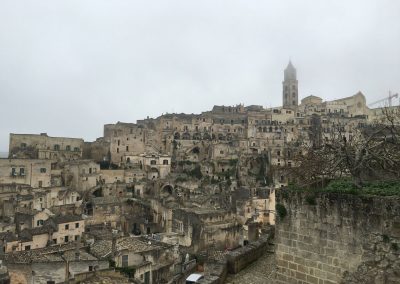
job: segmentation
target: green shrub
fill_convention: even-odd
[[[337,180],[333,180],[325,187],[319,191],[325,192],[340,193],[358,195],[365,195],[388,196],[400,196],[400,180],[390,181],[377,181],[367,182],[363,184],[362,188],[357,188],[354,184],[351,179],[341,179]],[[294,188],[290,187],[288,188],[292,189]]]
[[[119,267],[115,269],[118,271],[119,271],[124,274],[130,278],[133,278],[135,274],[136,269],[131,267]]]
[[[201,171],[200,166],[196,166],[195,168],[187,172],[187,174],[198,179],[201,179],[203,176]]]
[[[185,182],[189,179],[185,176],[179,176],[174,180],[177,182]]]
[[[316,196],[314,195],[307,195],[305,199],[307,204],[309,205],[313,205],[313,206],[317,204],[316,200]]]
[[[390,240],[389,236],[385,234],[382,235],[383,242],[388,243]]]
[[[278,216],[282,219],[287,216],[287,211],[284,205],[277,203],[276,206],[276,211]]]

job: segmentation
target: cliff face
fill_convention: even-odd
[[[276,283],[314,283],[318,284],[349,283],[400,283],[400,197],[359,196],[343,194],[325,193],[312,194],[304,192],[282,190],[277,192],[277,203],[284,207],[287,212],[286,216],[277,218],[276,229],[276,254],[277,264]]]

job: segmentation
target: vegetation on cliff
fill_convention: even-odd
[[[320,192],[341,193],[345,194],[366,195],[389,196],[400,196],[400,180],[394,180],[372,181],[363,183],[361,188],[355,185],[351,179],[339,179],[330,181],[325,187],[316,187],[312,188],[308,187],[302,187],[294,185],[290,185],[287,187],[291,190],[298,190],[307,191],[311,193],[316,192]],[[308,202],[312,204],[312,201]]]

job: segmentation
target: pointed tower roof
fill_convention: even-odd
[[[290,59],[289,62],[285,70],[284,71],[284,80],[296,80],[296,73],[297,73],[295,68],[292,63]]]
[[[290,59],[289,62],[286,68],[286,70],[295,70],[295,68],[292,63]]]

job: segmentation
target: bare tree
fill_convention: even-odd
[[[353,183],[360,188],[367,180],[399,179],[400,175],[400,111],[398,107],[396,108],[384,108],[380,120],[370,124],[361,123],[355,127],[351,128],[352,135],[349,135],[349,129],[346,130],[344,125],[338,124],[328,133],[323,136],[323,140],[320,145],[310,142],[302,144],[297,152],[298,153],[293,159],[295,167],[286,169],[288,174],[297,180],[299,184],[305,186],[317,183],[325,179],[332,179],[343,176],[349,176],[353,179]]]

